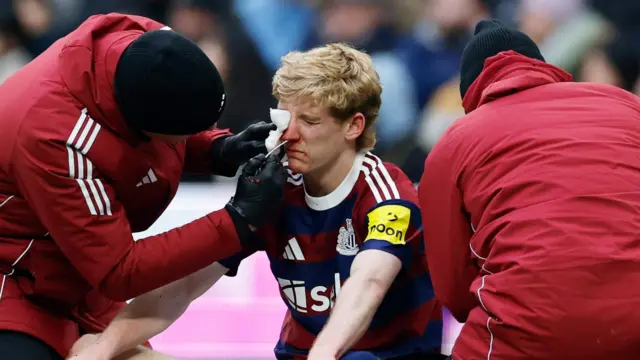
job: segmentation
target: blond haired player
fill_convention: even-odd
[[[190,302],[202,294],[224,275],[234,276],[241,260],[258,251],[266,252],[283,300],[288,308],[279,340],[275,347],[275,357],[281,359],[439,359],[442,332],[441,309],[435,300],[425,257],[417,195],[410,181],[401,170],[368,152],[375,144],[374,126],[381,103],[381,84],[369,56],[344,44],[331,44],[305,52],[292,52],[282,58],[282,65],[273,78],[273,94],[279,101],[279,108],[291,113],[290,123],[281,140],[287,140],[285,163],[289,173],[283,206],[276,210],[280,212],[279,220],[256,230],[256,248],[224,260],[180,281],[135,299],[111,324],[102,335],[88,340],[78,359],[106,359],[130,349],[166,329],[186,310]]]

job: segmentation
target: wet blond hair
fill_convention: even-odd
[[[357,150],[372,150],[376,141],[374,125],[377,119],[381,103],[382,88],[378,74],[374,68],[372,60],[370,56],[348,45],[340,43],[336,43],[315,48],[305,52],[291,52],[281,58],[282,64],[274,76],[272,84],[273,94],[278,101],[289,101],[304,100],[311,101],[318,105],[328,107],[330,115],[339,120],[346,120],[360,111],[365,117],[365,126],[363,132],[356,141]]]

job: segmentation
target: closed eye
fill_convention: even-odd
[[[319,123],[321,119],[318,117],[310,116],[305,114],[301,114],[299,117],[300,120],[306,123],[311,125]]]

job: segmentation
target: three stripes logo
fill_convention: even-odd
[[[86,156],[94,143],[98,134],[102,127],[90,117],[87,113],[86,107],[82,112],[66,143],[68,156],[69,176],[71,179],[75,179],[79,186],[89,210],[92,215],[112,215],[111,204],[103,183],[99,178],[94,178],[93,171],[93,164]]]
[[[294,237],[289,240],[287,245],[285,246],[285,250],[283,254],[283,258],[287,260],[305,260],[305,258],[296,238]]]
[[[136,187],[139,187],[145,184],[149,184],[157,182],[157,178],[155,175],[155,174],[152,169],[149,169],[148,174],[143,177],[141,181],[136,184]]]

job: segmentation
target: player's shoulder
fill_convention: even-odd
[[[383,161],[381,158],[369,152],[362,154],[361,174],[356,185],[356,189],[360,203],[364,203],[372,207],[377,204],[389,202],[401,202],[418,203],[417,190],[406,174],[395,164]]]

